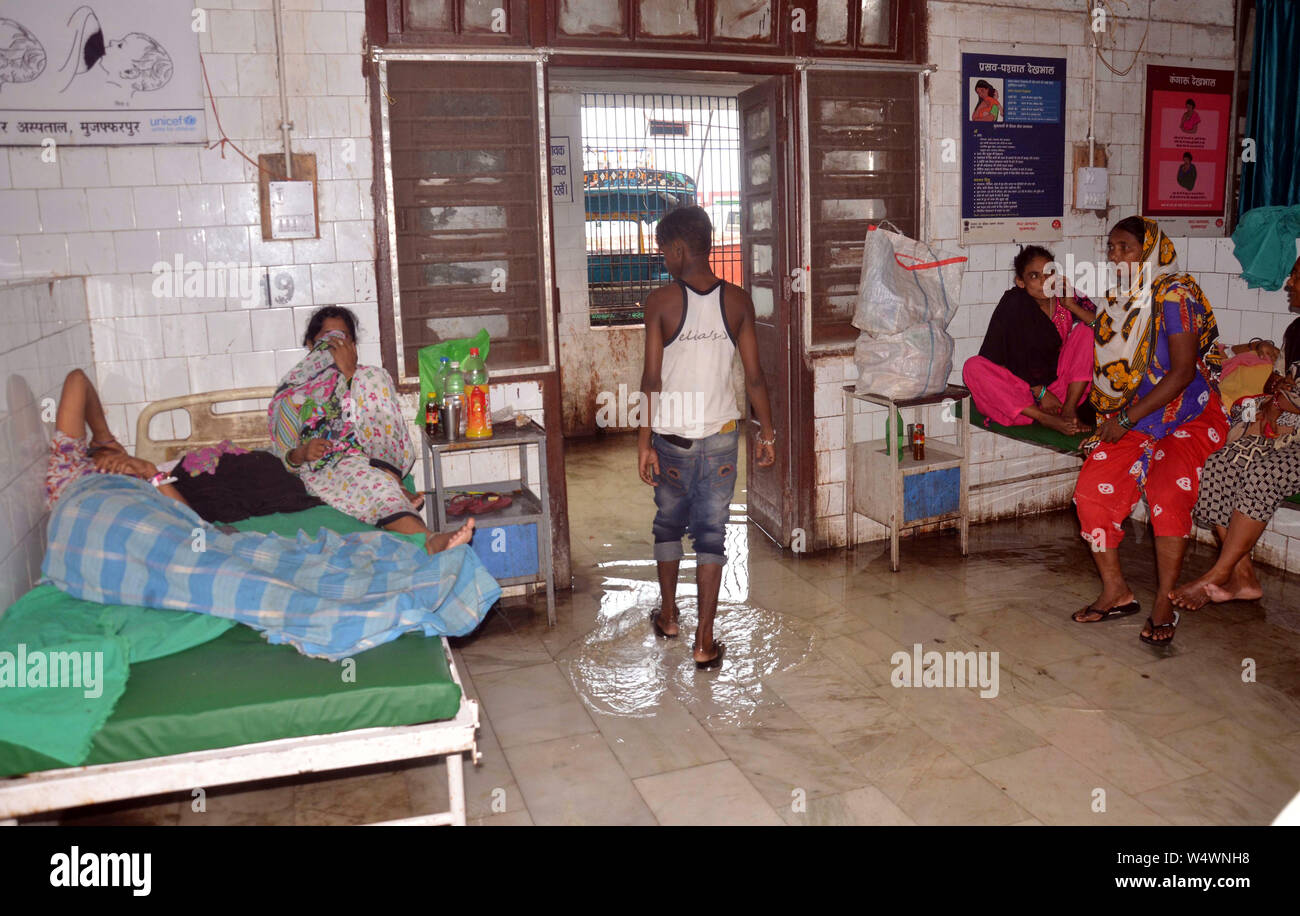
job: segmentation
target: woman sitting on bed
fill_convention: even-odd
[[[401,480],[414,464],[415,450],[390,376],[383,368],[357,365],[356,320],[350,309],[328,305],[313,313],[304,337],[308,355],[282,378],[268,410],[273,451],[298,475],[309,492],[331,506],[366,523],[400,533],[423,533],[430,554],[470,541],[474,519],[453,533],[431,533],[416,512],[420,501],[402,487]]]
[[[102,406],[94,386],[82,370],[74,369],[66,376],[56,414],[56,428],[53,435],[45,482],[47,508],[52,507],[68,484],[89,474],[104,473],[121,474],[151,481],[165,495],[184,504],[185,500],[173,485],[174,481],[149,461],[131,456],[116,440],[109,429]],[[90,430],[90,440],[86,438],[87,425]]]
[[[1045,289],[1054,257],[1050,251],[1033,245],[1025,247],[1014,259],[1015,283],[1002,297],[993,314],[979,354],[966,360],[962,376],[979,410],[992,421],[1007,426],[1038,423],[1067,435],[1075,435],[1087,429],[1075,413],[1087,396],[1092,385],[1094,337],[1091,325],[1096,309],[1086,297],[1052,297]]]

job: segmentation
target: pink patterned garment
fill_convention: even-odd
[[[192,476],[198,476],[205,473],[210,474],[215,472],[220,458],[223,454],[239,455],[248,454],[248,451],[237,446],[227,439],[214,446],[207,447],[188,453],[183,457],[180,467]]]
[[[1072,329],[1075,318],[1073,314],[1063,305],[1060,299],[1054,300],[1055,308],[1052,318],[1054,324],[1063,341],[1067,340]]]
[[[45,491],[47,508],[51,508],[69,483],[86,475],[106,472],[97,468],[89,454],[89,446],[86,439],[76,439],[56,429],[53,433],[45,480]]]

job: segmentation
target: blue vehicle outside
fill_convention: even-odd
[[[608,168],[584,171],[584,200],[588,227],[596,230],[596,239],[588,232],[587,259],[588,285],[592,325],[634,324],[644,321],[643,300],[650,291],[670,281],[662,256],[657,252],[651,227],[665,214],[678,207],[696,203],[695,181],[682,173],[642,168]],[[602,226],[621,224],[635,224],[635,245],[629,235],[614,243],[612,233],[606,238],[599,233]]]

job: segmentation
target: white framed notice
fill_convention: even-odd
[[[24,3],[0,3],[0,146],[39,146],[51,139],[60,144],[91,145],[156,144],[207,142],[198,32],[207,25],[206,14],[189,0],[36,0]]]

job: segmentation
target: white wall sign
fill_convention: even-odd
[[[103,145],[207,142],[207,135],[197,27],[207,21],[194,16],[193,2],[182,0],[41,0],[34,2],[0,4],[0,146],[43,145],[49,138],[60,144]]]
[[[550,167],[552,198],[556,201],[574,201],[574,192],[570,150],[570,140],[568,136],[560,137],[552,136],[549,141],[550,151]]]

